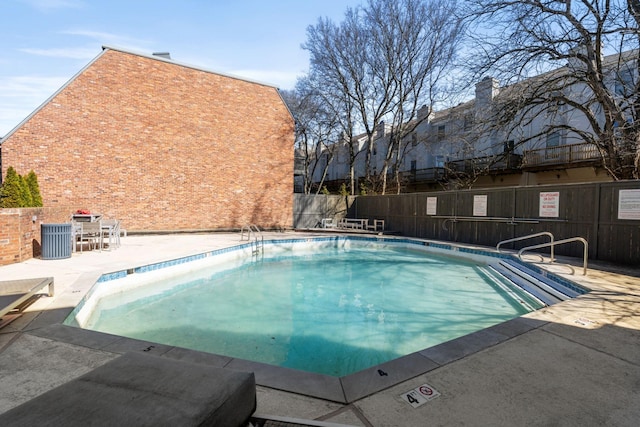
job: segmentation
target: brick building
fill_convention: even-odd
[[[217,73],[172,61],[166,56],[146,55],[105,46],[100,54],[3,139],[1,147],[2,176],[10,165],[21,175],[33,170],[37,173],[45,207],[67,207],[71,210],[85,209],[121,220],[124,227],[131,231],[198,230],[234,229],[251,222],[265,228],[292,226],[293,159],[294,127],[293,119],[275,87]]]

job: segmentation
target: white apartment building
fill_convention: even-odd
[[[534,109],[504,127],[494,128],[482,119],[500,97],[515,96],[534,79],[552,78],[560,73],[571,73],[577,65],[569,63],[564,67],[508,87],[500,87],[498,80],[488,77],[476,84],[474,99],[451,108],[429,113],[429,109],[424,107],[418,111],[418,125],[403,143],[404,156],[398,165],[402,192],[437,190],[452,187],[454,183],[481,188],[487,187],[604,181],[612,180],[602,166],[602,157],[595,145],[587,143],[573,129],[584,131],[591,129],[584,116],[565,103],[549,108],[545,107],[545,113],[537,114]],[[349,143],[339,142],[321,154],[311,181],[317,184],[321,183],[324,165],[329,164],[322,184],[334,189],[341,183],[349,181]],[[605,64],[612,64],[606,79],[608,89],[617,92],[631,88],[635,77],[632,66],[622,72],[617,62],[624,54],[604,57]],[[371,154],[371,172],[375,175],[381,173],[389,141],[389,125],[382,124],[376,129],[374,149]],[[354,167],[356,179],[362,179],[365,175],[366,135],[359,135],[356,139],[358,153]],[[589,92],[579,84],[562,88],[563,95],[579,102],[588,102]],[[550,132],[545,131],[551,123],[567,125],[564,129]]]

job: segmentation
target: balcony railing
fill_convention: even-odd
[[[445,179],[445,169],[436,167],[435,168],[415,169],[409,171],[405,171],[401,173],[402,178],[404,182],[411,183],[418,183],[437,182]]]
[[[588,143],[581,143],[579,144],[563,145],[559,146],[525,151],[523,157],[522,168],[531,168],[552,165],[565,165],[569,167],[576,164],[591,163],[598,162],[602,160],[600,153],[595,145]]]
[[[468,159],[450,161],[446,163],[446,168],[449,174],[463,173],[494,172],[508,171],[511,170],[516,170],[520,168],[522,161],[522,156],[517,154],[505,154],[498,156],[490,156]]]

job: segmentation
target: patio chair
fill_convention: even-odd
[[[79,239],[82,233],[82,223],[77,221],[71,220],[71,230],[72,234],[71,238],[72,244],[72,251],[74,252],[77,250],[77,246],[79,241]]]
[[[103,238],[108,239],[108,249],[120,247],[120,236],[121,232],[120,227],[120,221],[113,219],[108,219],[106,220],[102,220],[102,228]]]
[[[98,221],[94,222],[81,222],[82,228],[78,237],[78,243],[79,243],[81,252],[82,252],[84,243],[88,243],[90,249],[94,249],[98,246],[101,252],[102,250],[102,244],[103,240],[102,229],[102,221]]]

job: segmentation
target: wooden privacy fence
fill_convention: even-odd
[[[316,195],[294,194],[294,209],[293,216],[295,229],[316,228],[322,226],[322,220],[328,218],[334,219],[336,223],[338,219],[345,218],[350,207],[355,200],[355,196]]]
[[[540,232],[551,232],[557,240],[575,237],[585,238],[589,244],[589,258],[626,264],[640,264],[640,180],[616,182],[486,189],[376,196],[359,196],[352,199],[336,196],[332,203],[328,199],[312,201],[307,196],[303,199],[296,199],[296,217],[310,219],[313,215],[310,209],[303,214],[302,200],[307,208],[317,206],[338,206],[346,210],[346,216],[352,218],[384,219],[386,230],[395,231],[405,236],[490,246],[494,246],[501,241]],[[578,242],[556,247],[555,254],[582,258],[583,246]],[[504,245],[508,249],[519,249],[523,247],[548,242],[548,238],[540,237]],[[330,208],[321,213],[317,212],[316,217],[332,214]]]

